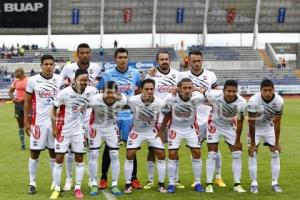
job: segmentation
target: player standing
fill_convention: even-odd
[[[62,83],[62,80],[60,76],[53,73],[54,71],[54,60],[53,56],[49,55],[43,55],[41,58],[41,64],[42,72],[36,75],[29,78],[26,88],[26,92],[24,108],[24,126],[26,134],[30,137],[30,153],[31,153],[29,161],[29,176],[30,180],[28,194],[36,194],[36,173],[38,165],[40,152],[46,148],[48,148],[50,157],[50,163],[51,173],[53,177],[53,169],[55,161],[54,144],[54,138],[52,134],[51,118],[49,113],[51,108],[54,97],[56,96]],[[31,121],[29,121],[29,116],[31,112]],[[53,188],[53,182],[50,188]]]
[[[50,199],[57,199],[60,194],[60,187],[62,168],[64,160],[64,156],[70,145],[72,151],[75,155],[76,183],[74,190],[74,194],[76,198],[80,199],[84,196],[81,191],[81,183],[83,178],[84,172],[83,154],[85,153],[84,146],[84,121],[87,107],[92,96],[96,94],[97,91],[95,87],[87,86],[89,81],[87,69],[78,69],[75,73],[75,82],[70,86],[60,91],[55,99],[53,103],[54,105],[52,109],[52,121],[53,135],[55,138],[55,146],[56,160],[54,168],[54,177],[55,187]]]
[[[248,103],[249,127],[249,136],[248,141],[249,147],[249,168],[250,176],[252,181],[250,189],[252,193],[258,193],[257,170],[257,149],[260,139],[264,140],[266,146],[269,146],[271,153],[272,189],[276,192],[283,192],[278,183],[280,169],[280,154],[281,150],[279,141],[280,137],[281,129],[281,119],[284,102],[282,98],[278,94],[274,93],[274,83],[270,80],[266,79],[261,82],[260,92],[255,94],[250,98]]]
[[[128,103],[133,113],[133,126],[128,138],[126,160],[125,159],[124,169],[126,182],[125,189],[124,193],[132,193],[131,179],[131,175],[133,170],[133,160],[136,155],[136,152],[141,146],[144,141],[147,141],[149,145],[154,152],[158,159],[157,164],[158,175],[159,179],[158,184],[158,191],[163,193],[167,192],[164,187],[164,182],[166,167],[164,146],[162,142],[164,137],[160,138],[157,136],[158,131],[157,126],[162,105],[162,101],[158,97],[154,96],[155,81],[151,79],[144,79],[141,84],[141,90],[142,94],[134,96],[129,98]]]

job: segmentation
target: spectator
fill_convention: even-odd
[[[118,43],[116,39],[114,42],[114,48],[117,48],[118,47]]]
[[[104,49],[101,45],[100,50],[100,56],[103,56],[104,54]]]
[[[185,49],[184,48],[184,41],[182,39],[180,43],[181,50]]]
[[[24,56],[24,53],[25,51],[23,47],[22,46],[19,50],[19,52],[20,56]]]
[[[51,42],[51,46],[52,52],[56,52],[56,47],[53,42]]]
[[[184,59],[184,68],[188,68],[189,64],[189,59],[187,54]]]
[[[34,76],[35,74],[35,70],[32,68],[30,72],[30,76]]]
[[[284,57],[281,61],[281,66],[282,68],[286,68],[286,61]]]

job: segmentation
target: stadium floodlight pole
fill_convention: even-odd
[[[256,6],[256,10],[254,23],[253,38],[253,42],[252,46],[255,50],[257,48],[258,34],[258,23],[260,11],[261,0],[257,0]]]
[[[51,6],[52,0],[48,0],[48,49],[52,48],[51,47],[51,13],[52,11]]]
[[[100,48],[103,47],[103,43],[104,31],[104,27],[103,23],[104,19],[104,0],[101,0],[100,7],[101,7],[100,10]]]
[[[206,46],[207,40],[207,20],[208,10],[209,4],[209,0],[206,0],[205,3],[205,10],[204,15],[203,26],[202,41],[203,46]]]
[[[157,0],[154,0],[153,5],[153,13],[152,28],[152,47],[155,47],[155,43],[156,29],[156,23],[157,7]]]

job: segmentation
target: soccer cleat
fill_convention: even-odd
[[[283,192],[279,185],[277,184],[272,186],[272,190],[279,193]]]
[[[154,183],[149,181],[148,181],[144,187],[142,188],[147,189],[151,189],[154,185]]]
[[[164,186],[164,183],[158,183],[158,191],[161,193],[167,193],[167,191]]]
[[[111,189],[111,193],[114,195],[121,195],[122,193],[118,187],[116,186],[112,186]]]
[[[72,179],[71,178],[67,178],[63,189],[65,191],[70,191],[72,187]]]
[[[98,195],[98,187],[95,185],[94,184],[91,188],[91,190],[89,194],[92,196],[94,196]]]
[[[102,190],[106,189],[107,185],[107,180],[105,179],[101,179],[99,182],[98,188],[101,190]]]
[[[175,185],[169,185],[167,189],[167,192],[170,193],[175,193]]]
[[[176,188],[180,189],[184,189],[186,187],[179,182],[181,181],[177,181],[175,184]]]
[[[60,192],[55,190],[54,190],[51,195],[50,198],[51,199],[58,199],[59,195],[60,197]]]
[[[36,187],[32,185],[29,186],[28,194],[35,194],[36,192]]]
[[[233,187],[233,192],[243,193],[247,191],[245,190],[244,190],[242,186],[239,184]]]
[[[195,184],[195,187],[194,188],[196,192],[205,192],[204,188],[203,187],[200,183]]]
[[[84,196],[80,189],[75,189],[74,192],[75,197],[78,199],[82,199]]]
[[[132,188],[131,184],[126,184],[125,186],[124,193],[127,194],[133,193],[132,192]]]
[[[131,186],[135,189],[142,189],[143,188],[138,179],[134,179],[133,181],[132,179]]]
[[[192,185],[191,183],[191,187],[194,188],[196,184],[196,183],[195,181]]]
[[[55,185],[53,181],[50,187],[50,191],[54,191],[55,187]]]
[[[251,185],[250,190],[251,193],[258,193],[258,186],[256,185]]]
[[[210,182],[209,184],[207,184],[205,191],[207,193],[213,193],[214,191],[213,190],[213,186]]]
[[[214,182],[217,186],[222,187],[226,187],[226,185],[223,180],[224,179],[219,178],[221,179],[215,179],[215,182]]]

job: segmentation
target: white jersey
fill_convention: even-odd
[[[194,87],[201,87],[210,90],[218,86],[218,82],[215,73],[205,69],[203,69],[202,73],[199,75],[198,76],[193,74],[191,71],[185,71],[180,73],[182,79],[183,78],[188,78],[192,80]],[[197,115],[198,120],[202,121],[200,122],[206,123],[207,121],[211,110],[211,106],[205,105],[203,104],[198,107]]]
[[[152,77],[148,75],[146,75],[146,78],[149,78],[154,80],[155,82],[155,91],[154,95],[161,99],[162,100],[166,97],[167,93],[168,95],[174,87],[177,87],[177,85],[180,79],[180,74],[177,70],[170,68],[170,70],[168,74],[161,73],[158,69],[154,77]]]
[[[211,119],[214,124],[218,127],[231,127],[236,124],[235,123],[235,117],[238,116],[242,116],[244,115],[246,111],[247,103],[245,99],[237,93],[237,98],[232,102],[228,103],[225,101],[223,91],[221,90],[212,90],[205,92],[206,99],[207,98],[212,105],[212,117]]]
[[[51,121],[50,110],[52,106],[52,103],[58,92],[60,87],[62,84],[62,80],[60,76],[55,74],[50,78],[48,79],[44,77],[40,74],[36,74],[38,75],[33,76],[28,79],[28,82],[26,88],[26,92],[33,95],[32,98],[32,115],[31,124],[34,125],[44,125],[48,126],[49,124],[51,127]]]
[[[269,102],[265,102],[265,101],[262,97],[261,92],[254,94],[249,100],[247,109],[249,113],[256,113],[260,115],[256,120],[256,123],[255,121],[257,127],[272,127],[273,125],[273,120],[276,114],[277,115],[281,115],[282,113],[284,102],[282,98],[282,97],[275,93],[273,99]]]
[[[133,130],[140,133],[150,133],[157,132],[157,127],[160,112],[162,105],[162,101],[158,97],[154,96],[154,100],[151,104],[147,105],[146,106],[142,100],[142,94],[128,98],[128,104],[130,107],[133,114]]]
[[[113,126],[115,126],[117,118],[116,114],[122,110],[123,108],[127,103],[127,99],[125,95],[121,93],[122,97],[121,100],[117,100],[114,104],[110,105],[111,106],[107,105],[103,99],[103,93],[100,93],[93,96],[91,102],[90,101],[90,106],[93,110],[90,121],[91,126],[95,127],[96,128],[107,128]]]
[[[59,108],[58,118],[57,123],[57,128],[59,132],[64,136],[78,135],[84,133],[84,121],[86,110],[92,96],[96,94],[97,91],[95,87],[87,86],[82,94],[77,93],[72,86],[68,86],[68,87],[60,91],[55,99],[53,103],[55,107]]]
[[[76,62],[74,63],[73,63],[65,65],[63,69],[60,74],[63,78],[64,79],[68,79],[70,83],[73,83],[75,78],[75,73],[77,69],[79,69],[78,63]],[[89,74],[89,78],[90,82],[89,85],[95,85],[97,76],[98,77],[101,77],[102,69],[97,63],[90,62],[90,64],[88,68],[87,69]]]
[[[197,109],[199,105],[205,101],[205,99],[204,95],[198,92],[193,92],[191,97],[190,100],[186,101],[182,100],[182,99],[178,94],[175,96],[170,95],[172,94],[168,94],[164,100],[164,110],[167,106],[171,109],[172,115],[171,124],[171,128],[181,129],[194,127],[197,119]]]

